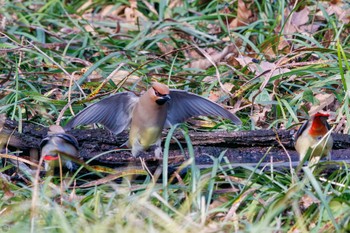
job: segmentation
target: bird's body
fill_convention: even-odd
[[[161,104],[155,103],[156,99],[155,99],[152,91],[148,91],[140,97],[133,110],[132,115],[129,134],[128,147],[132,148],[132,153],[136,154],[140,151],[147,150],[151,146],[155,144],[160,147],[160,137],[166,120],[168,107],[165,103]],[[168,95],[170,91],[165,89],[163,91],[164,95]],[[154,101],[149,101],[150,99],[154,99]],[[154,113],[152,114],[144,114],[147,113]]]
[[[42,140],[40,145],[41,151],[41,155],[45,163],[45,170],[48,171],[54,169],[58,164],[59,156],[61,156],[62,162],[69,170],[73,169],[73,162],[65,157],[78,157],[78,143],[76,139],[72,135],[65,133],[62,127],[54,125],[49,127],[48,136]]]
[[[312,150],[310,158],[311,158],[311,161],[316,161],[325,156],[329,161],[331,157],[331,151],[333,144],[333,140],[331,135],[327,135],[328,131],[330,130],[330,126],[328,125],[327,120],[329,116],[328,114],[316,113],[311,120],[306,121],[299,129],[296,135],[296,140],[295,147],[300,157],[300,161],[302,161],[310,148]]]
[[[128,147],[132,149],[133,156],[137,156],[140,152],[148,149],[153,145],[157,146],[155,153],[158,158],[161,153],[161,134],[164,127],[168,127],[174,124],[182,122],[189,118],[195,116],[206,115],[221,116],[229,119],[238,124],[242,123],[236,116],[215,103],[197,95],[183,91],[169,89],[166,85],[155,82],[144,94],[139,97],[130,92],[124,92],[116,94],[91,105],[83,110],[70,121],[65,128],[69,129],[82,124],[100,123],[106,126],[108,129],[117,134],[130,127],[129,135],[129,139],[127,143]]]

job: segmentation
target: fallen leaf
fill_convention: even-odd
[[[208,99],[212,100],[213,102],[217,102],[224,97],[227,97],[227,91],[230,92],[234,86],[232,83],[227,82],[223,84],[223,89],[224,87],[225,91],[224,90],[220,88],[219,90],[211,90],[209,94]],[[212,76],[208,76],[203,79],[203,82],[207,83],[211,83],[217,80],[217,78]]]
[[[124,5],[121,6],[116,8],[116,6],[114,5],[108,5],[104,7],[103,7],[99,13],[98,12],[99,18],[104,19],[102,18],[107,18],[112,17],[110,18],[115,18],[122,12],[123,12],[126,6]]]
[[[314,96],[318,101],[320,103],[316,105],[312,105],[311,109],[310,107],[309,113],[310,115],[314,115],[315,113],[320,112],[325,108],[330,109],[332,104],[333,104],[335,99],[334,95],[326,93],[320,93]]]
[[[345,24],[349,24],[350,22],[350,9],[346,9],[348,10],[343,10],[338,16],[339,20],[343,22]]]
[[[229,24],[229,28],[232,29],[237,28],[235,27],[243,26],[247,25],[256,20],[252,11],[251,8],[253,1],[251,0],[238,0],[237,15],[237,17]]]
[[[264,105],[256,105],[255,103],[253,113],[250,118],[251,118],[251,121],[255,123],[253,124],[258,127],[267,126],[269,125],[267,124],[266,126],[267,118],[267,113],[270,112],[271,112],[272,106],[273,105],[268,105],[262,106]]]
[[[92,9],[92,8],[89,7],[93,4],[93,1],[91,0],[87,0],[83,5],[78,8],[77,12],[82,12],[87,13],[87,9],[90,8],[89,10],[91,13]]]
[[[9,187],[10,183],[10,177],[4,174],[0,173],[0,189],[5,193],[3,194],[5,199],[8,198],[12,197],[15,195],[13,194],[15,193],[11,192],[11,188]]]
[[[301,32],[305,32],[309,34],[313,34],[313,33],[317,32],[321,25],[319,24],[313,24],[309,25],[304,25],[300,26],[299,31]]]
[[[302,25],[306,24],[309,20],[310,11],[308,7],[304,7],[301,11],[297,12],[293,12],[290,20],[291,24],[297,27]]]
[[[226,60],[227,64],[237,69],[240,69],[241,67],[240,63],[237,61],[235,57],[238,56],[234,53],[229,53],[225,58],[225,62]]]
[[[222,52],[214,50],[216,51],[209,50],[211,58],[214,63],[218,63],[219,62],[228,54],[232,52],[234,48],[232,45],[230,45],[226,47],[221,51]],[[207,59],[208,58],[204,58],[199,60],[193,61],[189,64],[184,67],[187,68],[191,68],[202,69],[204,70],[212,66],[212,62]],[[206,52],[208,53],[207,50]]]
[[[290,14],[292,15],[287,19],[287,20],[284,26],[284,35],[288,37],[288,38],[292,36],[295,32],[306,33],[312,33],[316,31],[319,27],[319,25],[313,25],[315,24],[310,25],[306,25],[309,21],[310,10],[308,7],[304,7],[303,9],[297,12],[290,12],[286,7],[285,12],[286,17]]]
[[[137,10],[137,1],[135,0],[130,0],[129,3],[130,3],[130,7],[126,7],[124,10],[124,14],[126,21],[127,22],[134,25],[137,25],[140,20],[144,21],[148,21],[148,20],[141,12]]]
[[[158,16],[158,12],[157,11],[152,4],[148,1],[142,0],[142,1],[145,5],[145,7],[146,5],[148,9],[157,16]]]
[[[118,171],[114,174],[109,175],[100,179],[85,183],[85,184],[78,186],[78,188],[83,188],[92,187],[107,183],[119,178],[132,175],[147,175],[147,172],[144,170],[138,169],[134,169],[130,168],[130,169],[123,171]]]
[[[140,84],[141,78],[139,76],[133,75],[127,76],[130,74],[130,71],[122,70],[120,70],[116,72],[112,78],[111,78],[113,82],[117,85],[126,77],[128,76],[127,80],[126,79],[125,83],[127,86],[132,86],[136,84],[139,86]]]
[[[312,205],[313,204],[317,204],[321,202],[317,199],[305,194],[305,195],[302,196],[300,200],[300,203],[303,208],[306,209]]]
[[[275,36],[263,43],[261,46],[263,53],[268,60],[272,60],[276,58],[276,56],[280,54],[281,53],[285,54],[289,53],[290,49],[290,46],[286,39],[282,36]]]
[[[330,16],[334,14],[342,23],[348,24],[350,21],[350,6],[342,1],[332,1],[330,2],[323,2],[322,4],[324,8],[325,8],[328,15],[330,15]],[[320,11],[317,11],[315,15],[316,17],[315,19],[324,21],[326,18],[323,11],[319,10]]]
[[[266,77],[271,77],[288,72],[291,70],[287,68],[279,68],[275,63],[271,63],[266,61],[262,61],[258,64],[259,63],[254,62],[253,58],[245,56],[241,56],[235,59],[243,66],[243,67],[248,66],[248,68],[258,76],[259,75],[263,73],[265,73],[261,76]]]

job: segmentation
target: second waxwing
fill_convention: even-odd
[[[59,156],[61,156],[62,162],[69,170],[73,170],[74,165],[72,161],[66,157],[78,157],[79,150],[79,146],[77,140],[71,135],[66,133],[64,129],[60,126],[56,125],[51,125],[49,129],[47,137],[42,140],[40,145],[41,151],[41,155],[45,163],[45,171],[53,170],[58,164]]]
[[[307,121],[301,126],[297,132],[295,140],[295,147],[300,157],[300,161],[302,161],[310,148],[312,150],[310,158],[311,163],[317,162],[320,158],[325,157],[329,160],[331,159],[331,151],[333,144],[333,140],[332,136],[327,134],[330,129],[330,127],[327,121],[329,114],[316,113],[311,119]]]
[[[156,145],[155,153],[156,157],[160,157],[162,153],[161,146],[161,134],[164,127],[169,127],[174,124],[183,122],[190,117],[201,116],[219,116],[229,119],[236,124],[241,124],[240,118],[213,102],[195,94],[180,90],[169,89],[168,86],[155,81],[150,88],[143,94],[140,97],[131,92],[124,92],[113,95],[91,105],[84,109],[78,114],[67,124],[65,128],[69,129],[79,125],[98,123],[102,124],[115,134],[119,134],[124,130],[130,127],[129,135],[129,139],[126,144],[132,151],[132,155],[136,157],[140,152],[149,149],[152,145]]]

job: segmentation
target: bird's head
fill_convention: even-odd
[[[157,82],[153,82],[155,83],[152,83],[152,87],[149,89],[152,100],[153,100],[159,105],[163,105],[168,101],[171,99],[169,94],[170,92],[168,86],[165,85]]]
[[[329,116],[329,114],[328,114],[317,112],[312,118],[312,123],[309,132],[310,135],[315,136],[321,136],[325,135],[328,131],[329,130],[329,126],[327,122],[327,120]]]
[[[57,125],[52,125],[49,127],[48,134],[49,135],[51,135],[61,133],[65,133],[65,131],[61,126]]]

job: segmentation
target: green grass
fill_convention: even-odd
[[[140,80],[141,87],[153,79],[169,84],[171,88],[183,89],[205,96],[220,90],[222,84],[232,84],[232,90],[221,95],[219,100],[231,105],[238,102],[240,110],[236,114],[244,121],[241,130],[290,127],[307,117],[311,105],[322,104],[336,116],[331,123],[339,126],[336,131],[349,134],[350,122],[349,104],[350,66],[349,24],[345,24],[335,15],[327,15],[325,2],[311,1],[291,5],[286,1],[262,1],[253,3],[251,9],[256,19],[233,29],[227,26],[237,15],[237,2],[221,1],[191,1],[169,7],[174,1],[138,1],[136,8],[130,8],[129,1],[119,1],[111,6],[110,11],[119,10],[118,14],[103,13],[111,1],[96,1],[83,7],[84,1],[49,1],[4,1],[0,3],[0,112],[17,121],[25,120],[47,126],[59,121],[63,125],[75,113],[82,109],[82,104],[96,93],[107,93],[116,89],[140,91],[135,79],[131,82],[109,80],[100,90],[101,84],[117,68]],[[33,176],[27,175],[27,181],[8,182],[0,176],[0,232],[54,232],[285,232],[345,232],[350,230],[349,169],[347,163],[329,175],[325,166],[318,166],[313,173],[307,168],[297,173],[292,169],[282,170],[242,166],[234,169],[226,163],[225,154],[208,155],[213,161],[213,168],[200,170],[196,166],[190,139],[184,130],[189,158],[178,170],[188,172],[181,179],[153,174],[135,180],[125,175],[120,182],[103,184],[96,187],[68,189],[61,192],[58,178],[43,178],[36,187]],[[232,56],[236,59],[240,56],[257,58],[256,73],[249,66],[235,63],[225,59],[207,67],[190,67],[196,58],[206,59],[203,53],[213,51],[222,52],[228,45],[233,45]],[[287,34],[278,29],[287,27],[286,21],[293,15],[284,10],[288,7],[293,14],[307,7],[311,10],[306,25],[321,24],[312,35],[302,30]],[[266,67],[262,61],[277,64],[276,70],[289,69],[272,75],[258,76]],[[128,9],[144,16],[127,21]],[[219,129],[233,129],[232,125],[216,122]],[[12,174],[12,169],[8,166],[1,168],[2,173]],[[83,175],[76,178],[80,185],[88,182]],[[254,121],[250,119],[251,113],[264,116]],[[165,144],[164,162],[167,158],[168,139]],[[324,19],[315,16],[315,11],[324,13]],[[163,163],[162,173],[167,174],[167,162]],[[329,93],[327,100],[315,98]],[[214,81],[206,81],[209,76]]]

